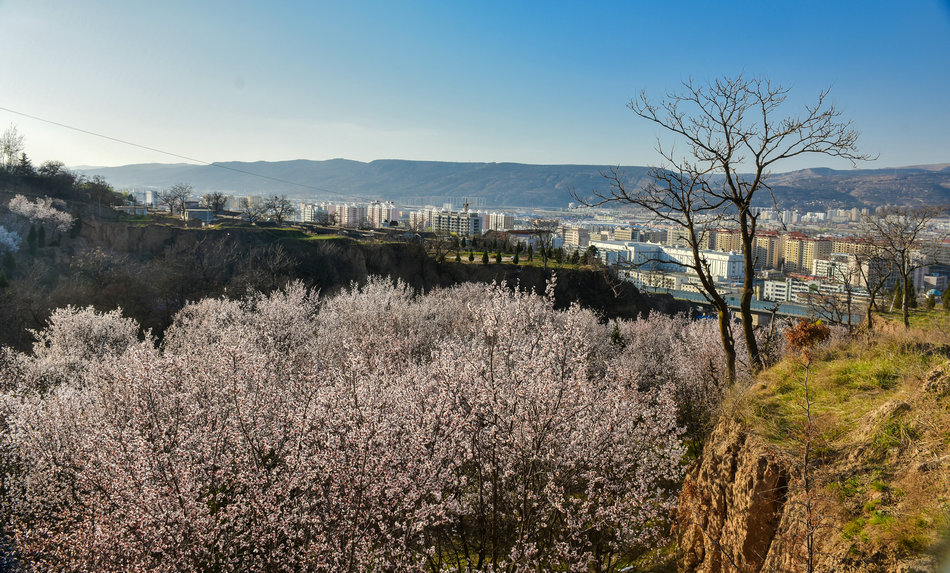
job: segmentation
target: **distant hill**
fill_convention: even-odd
[[[230,162],[211,165],[169,164],[141,164],[116,167],[84,167],[79,170],[88,175],[101,175],[118,188],[163,188],[181,182],[191,183],[198,192],[220,191],[239,194],[285,194],[296,197],[335,198],[349,200],[390,199],[394,201],[437,204],[466,197],[477,197],[490,207],[565,207],[571,200],[571,189],[586,197],[593,190],[607,191],[607,181],[600,175],[611,166],[581,165],[538,165],[511,163],[467,163],[391,160],[378,160],[367,163],[343,159],[322,161],[300,160],[273,162]],[[950,204],[950,163],[890,169],[837,170],[822,168],[775,174],[769,180],[779,204],[784,208],[837,207],[861,207],[885,204]],[[631,185],[646,183],[647,167],[628,166],[622,168]],[[764,206],[772,201],[766,193],[759,198]]]
[[[843,170],[821,169],[810,169],[774,175],[769,182],[775,191],[776,197],[787,203],[803,207],[824,203],[839,203],[843,207],[858,207],[888,204],[908,205],[931,204],[950,204],[950,165],[937,165],[871,170],[865,169]]]

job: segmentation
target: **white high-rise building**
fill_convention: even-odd
[[[318,204],[308,203],[300,203],[297,213],[300,221],[303,222],[326,224],[328,220],[328,212],[326,208]]]
[[[383,227],[385,223],[395,219],[395,205],[391,202],[374,201],[367,206],[367,218],[371,225],[376,228]]]
[[[487,228],[490,230],[496,230],[500,231],[509,230],[514,227],[514,217],[509,214],[498,212],[493,212],[488,214],[488,221]]]
[[[357,227],[366,222],[368,213],[366,205],[352,204],[340,204],[336,206],[336,216],[338,224],[345,227]]]
[[[465,236],[476,236],[481,234],[482,230],[482,219],[477,213],[465,211],[463,212],[440,211],[432,214],[431,226],[434,231]]]

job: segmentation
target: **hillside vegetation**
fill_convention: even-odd
[[[551,271],[527,264],[471,264],[440,261],[421,242],[361,241],[338,236],[314,235],[295,229],[234,223],[211,227],[195,227],[172,217],[119,217],[108,206],[121,199],[104,181],[83,181],[66,172],[56,171],[56,175],[0,176],[0,321],[8,327],[0,329],[0,343],[26,350],[33,341],[28,331],[41,329],[54,308],[91,305],[103,312],[121,306],[126,314],[159,337],[170,324],[175,313],[190,301],[223,294],[238,298],[257,292],[270,292],[295,279],[329,294],[374,275],[393,276],[422,292],[465,282],[505,282],[543,292],[547,281],[555,275],[561,278],[554,296],[560,309],[576,301],[599,312],[602,318],[634,317],[654,309],[672,313],[679,307],[670,297],[643,297],[632,285],[611,283],[608,276],[598,270],[573,267]],[[33,208],[16,212],[10,207],[20,202]],[[45,204],[49,216],[36,214],[36,205]]]
[[[0,449],[2,533],[10,563],[39,570],[154,571],[308,570],[313,571],[614,571],[626,566],[648,567],[668,540],[671,514],[683,470],[684,441],[705,434],[722,393],[721,352],[714,343],[715,323],[659,316],[609,327],[578,306],[555,310],[550,288],[545,296],[471,283],[417,297],[406,285],[378,279],[324,298],[298,284],[243,300],[203,299],[179,310],[162,344],[138,336],[139,325],[119,313],[67,307],[55,312],[30,353],[0,350]]]
[[[818,350],[808,370],[808,397],[812,421],[809,425],[805,408],[804,364],[796,352],[761,374],[746,392],[727,406],[699,461],[689,473],[680,499],[679,518],[680,569],[686,571],[805,571],[810,562],[815,571],[932,571],[947,563],[950,523],[950,316],[943,313],[919,313],[916,327],[907,331],[890,320],[868,345],[864,338],[836,341]],[[813,558],[808,558],[805,542],[810,535],[814,542]]]

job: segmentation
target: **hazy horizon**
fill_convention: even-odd
[[[544,166],[564,166],[603,167],[612,165],[599,163],[531,163],[504,161],[449,161],[418,159],[409,160],[389,157],[373,159],[364,161],[340,157],[335,157],[324,159],[317,159],[299,158],[287,159],[234,161],[226,160],[207,163],[170,162],[154,161],[116,165],[65,165],[69,169],[81,170],[108,169],[141,166],[213,166],[217,164],[242,163],[248,164],[259,163],[286,163],[300,161],[324,162],[333,161],[344,161],[368,164],[375,162],[396,161],[410,161],[432,163],[489,164],[510,164]],[[880,165],[875,161],[863,163],[854,168],[850,167],[847,163],[828,168],[840,171],[859,170],[917,169],[938,171],[950,167],[950,161],[933,163],[908,165]],[[773,171],[778,174],[811,169],[822,169],[827,167],[811,166],[802,166],[783,170]],[[624,167],[650,167],[654,164],[635,165],[627,163],[619,166]]]

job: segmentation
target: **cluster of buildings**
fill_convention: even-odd
[[[798,231],[761,231],[756,233],[752,246],[758,299],[806,304],[827,297],[860,299],[868,297],[867,282],[878,283],[877,269],[866,261],[875,251],[875,246],[854,237],[810,236]],[[565,247],[577,249],[594,247],[603,263],[617,267],[620,276],[635,283],[638,287],[659,290],[700,291],[699,281],[693,269],[693,256],[684,230],[673,228],[618,227],[605,224],[588,224],[564,228],[561,233]],[[718,287],[727,293],[738,289],[744,276],[744,254],[739,229],[709,228],[701,231],[697,247]],[[916,254],[923,264],[913,272],[913,281],[918,293],[934,292],[942,293],[947,289],[950,272],[950,244],[938,244],[932,260],[923,261],[924,254]],[[835,217],[848,218],[862,216],[859,210],[841,210],[833,213]],[[890,288],[897,279],[892,276],[885,288]]]
[[[850,297],[860,299],[867,296],[866,283],[877,279],[865,261],[874,251],[874,246],[853,237],[815,234],[811,235],[798,231],[760,230],[754,237],[751,251],[757,275],[758,297],[763,300],[804,303],[823,297]],[[599,213],[589,213],[594,216],[569,225],[557,220],[543,221],[552,232],[548,245],[568,251],[581,251],[593,248],[604,263],[616,267],[622,277],[648,289],[695,291],[700,289],[698,278],[692,269],[693,253],[683,229],[620,224]],[[297,221],[364,229],[395,227],[417,232],[429,231],[465,237],[478,236],[488,231],[507,231],[512,241],[531,242],[537,238],[537,227],[508,213],[454,208],[451,204],[412,209],[400,208],[391,201],[345,202],[299,202],[295,217]],[[697,242],[700,253],[717,285],[725,292],[738,288],[744,276],[744,256],[740,231],[730,228],[703,228]],[[868,214],[868,209],[832,209],[822,212],[779,211],[771,208],[757,208],[757,216],[762,228],[769,229],[770,223],[809,228],[809,224],[851,224]],[[914,271],[913,282],[919,292],[946,292],[950,275],[950,243],[936,245],[936,257]],[[259,205],[265,199],[259,196],[228,197],[225,208],[233,212]],[[138,200],[143,204],[155,203],[156,198],[150,190]],[[202,216],[200,205],[188,205],[198,217]]]
[[[344,227],[365,228],[403,227],[413,231],[429,231],[466,236],[477,236],[488,230],[509,230],[514,228],[514,216],[507,213],[463,210],[454,210],[450,204],[442,207],[426,207],[419,209],[400,209],[393,202],[381,201],[375,201],[367,203],[340,203],[336,202],[300,203],[298,210],[298,221],[340,225]]]
[[[416,232],[429,231],[466,236],[477,236],[489,230],[504,231],[514,229],[515,221],[513,214],[500,212],[463,209],[459,210],[448,204],[438,207],[431,206],[415,209],[400,208],[393,201],[376,201],[364,202],[341,202],[337,201],[299,202],[295,204],[294,220],[298,222],[334,225],[351,228],[374,229],[392,227],[402,227]],[[259,195],[232,195],[226,195],[224,210],[237,213],[247,209],[260,208],[267,198]],[[130,214],[139,214],[136,207],[144,213],[146,208],[161,208],[158,190],[147,189],[133,192],[135,206],[127,208]],[[210,221],[214,220],[214,215],[200,204],[200,199],[196,197],[188,202],[189,217]]]
[[[334,224],[346,227],[357,228],[382,228],[391,226],[399,221],[399,211],[392,202],[380,201],[374,201],[369,203],[342,203],[336,202],[300,203],[297,210],[297,221],[302,222],[324,224]]]

